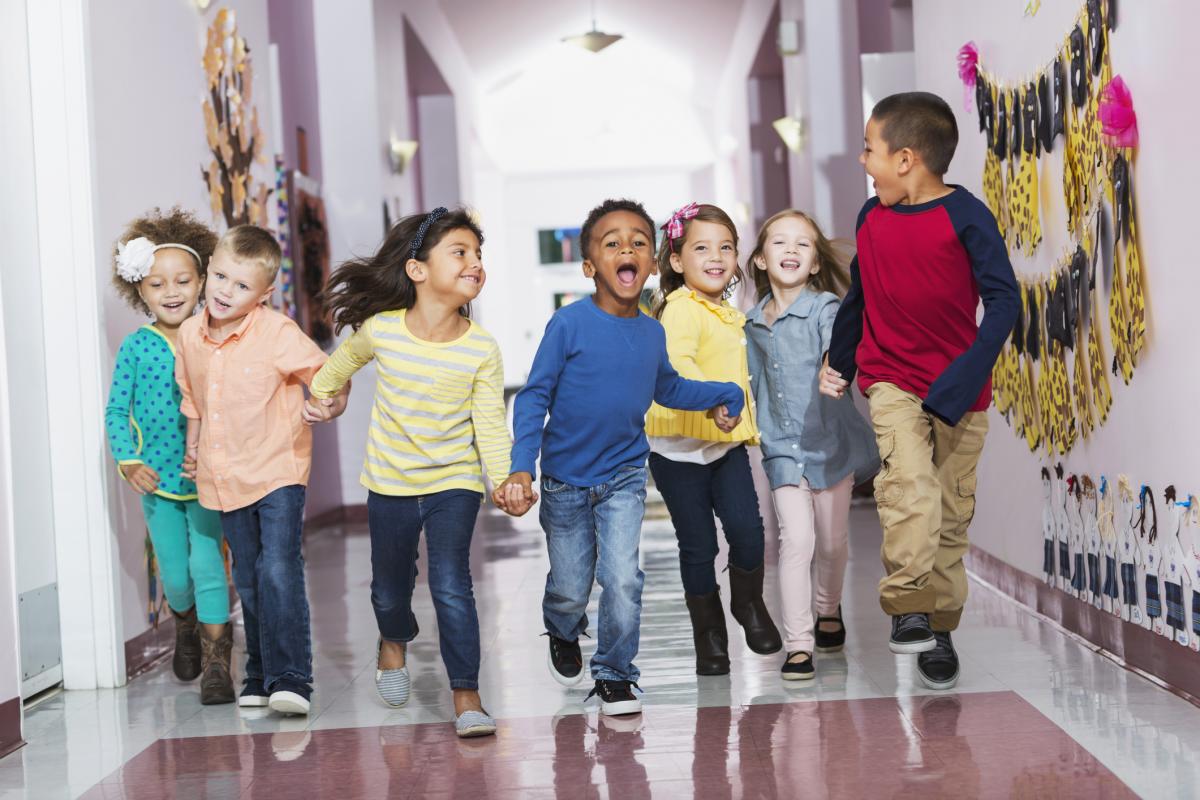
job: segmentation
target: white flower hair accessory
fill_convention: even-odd
[[[130,283],[138,283],[144,279],[154,265],[154,253],[161,249],[172,248],[184,250],[193,256],[199,265],[203,263],[198,253],[190,246],[178,243],[167,243],[156,245],[145,237],[138,237],[124,243],[118,243],[118,252],[116,260],[117,271],[121,278]]]

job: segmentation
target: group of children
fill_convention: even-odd
[[[729,639],[715,571],[719,522],[729,550],[729,608],[754,653],[786,652],[780,675],[791,680],[814,677],[813,650],[838,650],[847,637],[839,603],[847,558],[850,491],[873,474],[884,536],[881,604],[893,618],[892,651],[915,654],[925,684],[948,689],[957,681],[958,661],[950,640],[967,594],[962,559],[974,503],[974,468],[985,436],[990,370],[1016,314],[1017,287],[994,218],[963,188],[942,183],[957,140],[953,113],[934,95],[911,93],[882,100],[870,118],[862,160],[878,192],[858,217],[857,255],[848,267],[809,215],[790,209],[767,219],[743,271],[734,222],[716,206],[690,204],[673,213],[656,254],[654,223],[639,202],[609,199],[590,212],[580,232],[584,274],[595,281],[595,295],[557,311],[547,326],[525,386],[516,396],[511,439],[505,421],[501,354],[495,340],[468,316],[483,287],[482,232],[467,212],[438,209],[397,222],[375,255],[341,265],[322,296],[337,329],[353,331],[328,358],[291,320],[267,307],[281,254],[269,231],[237,226],[218,239],[186,212],[154,213],[133,223],[117,247],[115,284],[132,306],[155,317],[120,347],[107,416],[110,444],[123,476],[142,499],[177,632],[174,670],[183,681],[201,676],[201,702],[232,703],[231,632],[220,537],[228,542],[245,621],[247,659],[238,705],[307,714],[312,684],[311,647],[300,538],[313,425],[343,413],[353,373],[374,359],[378,376],[363,466],[372,550],[371,598],[379,630],[375,679],[383,702],[402,707],[411,695],[406,645],[419,634],[411,605],[420,533],[427,535],[429,581],[460,737],[495,732],[478,692],[480,644],[468,553],[488,474],[498,509],[521,516],[537,502],[550,562],[543,604],[550,674],[567,687],[585,678],[579,637],[588,630],[587,604],[594,581],[601,586],[596,646],[589,671],[604,714],[636,714],[642,574],[638,554],[649,467],[675,528],[699,675],[729,673]],[[747,447],[759,444],[779,522],[782,635],[764,603],[764,534]],[[747,314],[729,303],[732,288],[750,276],[759,300]],[[652,319],[638,308],[645,282],[657,270],[662,291]],[[874,436],[846,391],[855,373],[870,405]]]

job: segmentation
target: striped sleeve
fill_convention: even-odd
[[[374,348],[372,335],[374,318],[371,318],[339,346],[315,375],[310,386],[310,391],[313,396],[320,398],[333,397],[342,389],[351,376],[374,358]]]
[[[488,354],[477,371],[474,379],[471,403],[471,416],[475,434],[476,446],[489,478],[493,485],[499,485],[508,477],[511,465],[510,456],[512,441],[507,427],[503,391],[503,365],[500,350],[493,340]]]

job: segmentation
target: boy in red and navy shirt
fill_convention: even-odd
[[[957,628],[968,591],[963,557],[975,504],[975,468],[985,440],[993,365],[1016,320],[1020,301],[1017,282],[996,222],[988,208],[965,189],[942,181],[957,145],[957,125],[949,105],[935,94],[912,92],[889,96],[876,105],[866,127],[865,148],[860,158],[877,192],[864,206],[857,221],[857,255],[851,266],[852,284],[836,318],[820,388],[826,395],[841,396],[857,372],[859,388],[867,397],[883,463],[874,487],[884,537],[882,555],[886,574],[880,583],[880,605],[893,619],[890,649],[897,653],[919,653],[918,672],[928,688],[951,689],[957,682],[960,666],[949,633]],[[977,308],[982,298],[985,314],[977,324]]]

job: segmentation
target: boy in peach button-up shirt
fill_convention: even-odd
[[[185,321],[178,331],[176,377],[182,393],[181,411],[188,419],[184,473],[196,480],[201,506],[220,511],[223,531],[233,555],[233,579],[243,607],[247,657],[240,707],[268,707],[280,713],[307,714],[311,692],[311,643],[301,542],[305,496],[311,461],[311,431],[306,423],[318,420],[304,413],[304,390],[327,357],[289,318],[263,305],[270,295],[281,258],[279,246],[269,231],[245,224],[230,229],[217,244],[207,271],[204,312]],[[347,396],[345,392],[324,402],[322,419],[330,419],[344,412]]]

